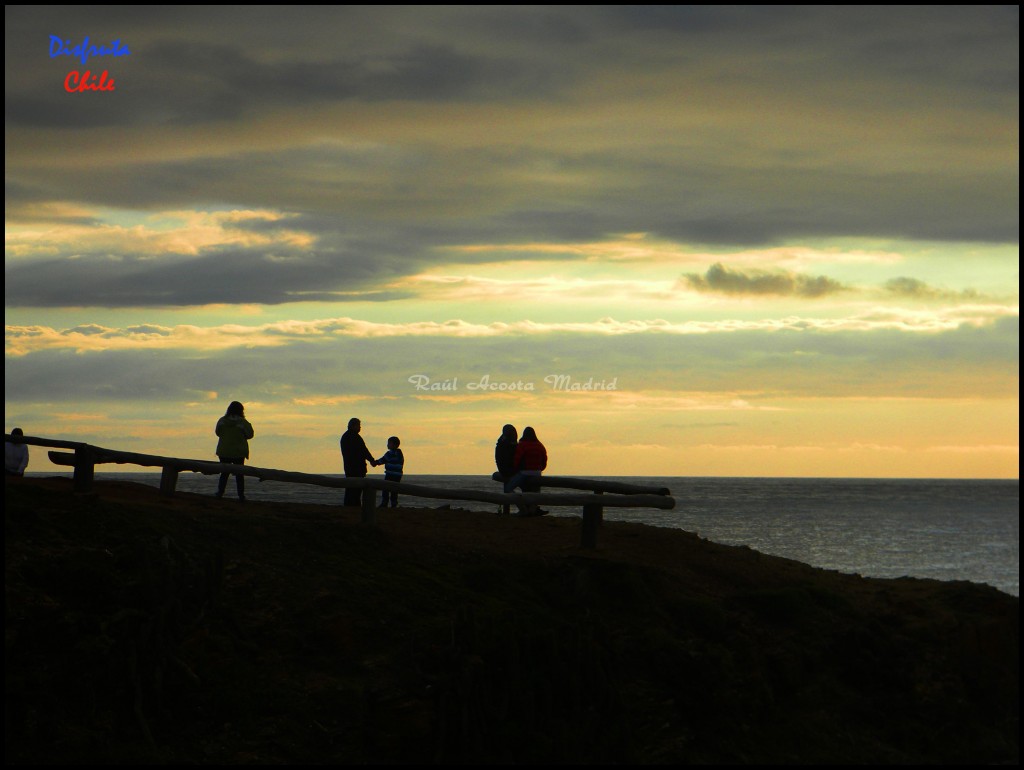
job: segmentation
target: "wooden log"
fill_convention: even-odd
[[[56,465],[67,466],[75,466],[75,453],[63,452],[49,451],[48,456],[50,462]]]
[[[669,488],[643,485],[629,484],[621,482],[556,476],[540,476],[539,481],[541,487],[558,488],[565,488],[598,492],[607,492],[619,494],[652,494],[668,496],[672,494]],[[495,481],[504,482],[504,478],[500,473],[494,472],[491,478]]]
[[[470,500],[489,503],[522,505],[531,504],[555,506],[578,507],[592,503],[594,498],[594,494],[526,493],[503,493],[454,489],[443,489],[399,482],[391,482],[375,479],[366,479],[367,485],[379,489],[393,490],[400,494],[439,499]],[[675,501],[669,496],[632,494],[633,495],[606,495],[602,497],[602,507],[644,507],[664,509],[674,509]]]
[[[446,489],[372,479],[336,477],[206,461],[141,454],[107,449],[77,442],[29,437],[24,437],[24,443],[75,449],[76,455],[71,463],[67,453],[50,452],[51,460],[57,464],[73,464],[76,469],[76,486],[90,487],[95,463],[112,463],[159,467],[177,472],[188,471],[211,475],[225,472],[290,483],[301,483],[335,488],[362,487],[369,490],[387,489],[405,495],[437,499],[466,500],[496,504],[503,506],[518,505],[562,506],[575,507],[594,505],[593,494],[556,494],[545,492],[510,494],[458,489]],[[547,476],[539,479],[542,486],[613,493],[603,497],[600,507],[642,507],[664,509],[674,509],[675,502],[666,489],[604,481]],[[496,473],[492,478],[502,480]]]
[[[431,499],[448,499],[484,502],[504,506],[533,504],[553,506],[578,507],[592,503],[593,494],[527,493],[522,494],[436,488],[402,482],[390,482],[372,478],[346,478],[195,460],[188,460],[105,450],[101,450],[100,462],[132,463],[141,465],[171,467],[179,471],[199,472],[208,475],[226,472],[289,483],[300,483],[337,488],[360,486],[367,488],[392,490],[401,495],[409,495]],[[676,503],[671,496],[644,494],[618,495],[604,495],[602,507],[640,507],[672,509]],[[51,460],[58,464],[72,464],[68,461],[53,458],[72,458],[70,454],[50,452]],[[556,477],[541,477],[542,484]]]
[[[73,450],[88,445],[82,442],[78,442],[29,436],[23,436],[18,439],[19,443],[56,448],[72,449]],[[10,434],[5,434],[5,442],[14,440]]]
[[[363,479],[335,477],[232,464],[227,464],[211,461],[177,458],[127,452],[91,447],[94,452],[94,463],[132,464],[148,467],[172,468],[179,472],[194,472],[206,475],[218,475],[225,472],[253,477],[263,480],[274,480],[291,483],[302,483],[337,488],[344,488],[362,485]],[[72,455],[68,453],[49,452],[50,461],[60,465],[73,465]],[[46,446],[51,445],[38,440],[34,442]],[[56,444],[65,445],[71,442],[54,442]],[[90,445],[78,444],[79,448]]]

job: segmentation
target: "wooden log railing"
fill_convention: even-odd
[[[588,548],[596,547],[596,535],[605,507],[625,508],[634,507],[673,509],[675,504],[667,489],[596,480],[561,477],[541,477],[540,486],[588,491],[592,494],[561,494],[539,492],[501,493],[474,490],[441,488],[370,478],[339,477],[208,461],[145,454],[108,449],[80,442],[25,436],[16,439],[24,444],[75,450],[71,452],[48,452],[49,460],[55,464],[74,467],[74,491],[87,492],[91,490],[97,464],[126,464],[161,468],[160,492],[165,495],[174,494],[178,476],[183,471],[212,475],[226,473],[255,477],[259,479],[337,488],[361,488],[369,492],[384,490],[422,498],[475,501],[503,505],[507,513],[511,505],[523,506],[578,507],[583,508],[581,544]],[[375,520],[376,494],[362,494],[362,522],[372,524]],[[9,434],[5,434],[5,442],[14,440]],[[500,481],[499,473],[491,477]]]
[[[637,494],[647,494],[665,496],[671,495],[669,488],[634,484],[596,479],[584,479],[571,477],[549,476],[535,477],[541,487],[568,488],[583,490],[587,490],[598,493],[606,492],[630,495]],[[493,481],[504,482],[505,478],[500,473],[494,472],[491,477]]]
[[[616,507],[614,503],[608,502],[614,498],[604,496],[605,492],[628,496],[632,500],[660,500],[662,504],[645,504],[637,507],[649,507],[670,509],[674,507],[674,501],[668,488],[632,484],[603,480],[550,476],[533,477],[533,484],[538,487],[568,488],[593,491],[593,495],[587,496],[588,500],[582,504],[582,519],[581,540],[584,547],[592,548],[596,546],[597,532],[603,521],[603,507]],[[496,471],[491,477],[493,481],[504,483],[505,477]],[[507,502],[504,508],[506,515],[511,509]]]

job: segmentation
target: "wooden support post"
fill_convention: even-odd
[[[492,476],[492,480],[500,481],[502,484],[502,490],[504,493],[504,484],[507,479],[500,472],[495,472]],[[510,503],[503,503],[500,509],[501,513],[506,516],[510,515]]]
[[[371,487],[364,485],[362,489],[362,523],[367,524],[375,524],[376,497],[376,490]]]
[[[95,457],[93,452],[89,446],[83,446],[75,450],[75,467],[73,479],[73,487],[75,492],[82,493],[91,491],[94,477]]]
[[[174,493],[179,473],[177,469],[170,466],[164,466],[161,474],[160,489],[160,493],[166,496],[170,496]]]
[[[603,508],[598,504],[588,504],[583,506],[583,515],[581,533],[581,546],[585,548],[596,548],[597,533],[603,514]]]

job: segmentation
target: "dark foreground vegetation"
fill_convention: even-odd
[[[5,760],[9,763],[378,763],[1013,763],[1018,760],[1019,600],[991,588],[966,583],[862,579],[703,540],[690,533],[606,521],[594,551],[579,549],[579,520],[567,518],[514,519],[476,511],[388,511],[375,526],[361,525],[357,510],[238,502],[183,494],[161,499],[153,488],[101,481],[91,495],[74,495],[67,479],[8,481],[5,491]]]

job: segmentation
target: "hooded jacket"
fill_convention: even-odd
[[[522,472],[534,472],[538,473],[547,467],[547,455],[545,447],[538,439],[521,438],[516,448],[514,463],[516,470]]]
[[[248,440],[254,437],[254,430],[252,426],[242,415],[225,415],[218,420],[215,431],[219,439],[216,451],[217,457],[240,458],[249,459],[249,451]]]
[[[508,478],[515,474],[515,456],[517,445],[517,441],[513,438],[503,435],[498,438],[495,448],[495,461],[497,469],[504,477]]]

